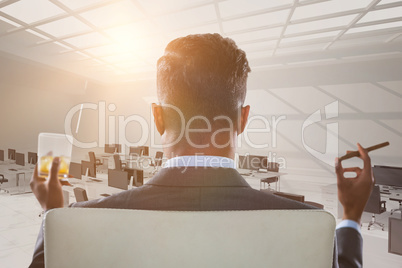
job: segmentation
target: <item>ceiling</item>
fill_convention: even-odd
[[[375,58],[402,58],[402,1],[385,0],[246,0],[102,0],[4,0],[0,2],[0,51],[74,73],[105,84],[155,78],[156,60],[163,54],[163,50],[167,43],[174,38],[196,33],[217,33],[234,39],[240,47],[247,53],[252,69],[280,68],[303,64],[318,64]]]

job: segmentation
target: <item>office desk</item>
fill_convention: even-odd
[[[29,184],[31,178],[34,170],[34,165],[27,164],[24,166],[17,165],[14,163],[8,163],[0,165],[0,174],[3,174],[8,180],[8,182],[2,184],[2,188],[10,192],[11,195],[15,195],[19,194],[30,193],[31,191]]]
[[[258,179],[258,180],[270,178],[274,177],[278,177],[278,191],[280,191],[280,176],[283,175],[287,175],[287,173],[282,172],[262,171],[263,172],[249,170],[247,169],[237,169],[238,172],[246,179]]]

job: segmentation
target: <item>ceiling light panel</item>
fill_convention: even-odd
[[[215,33],[220,33],[220,28],[218,23],[213,23],[211,24],[204,25],[202,26],[189,28],[177,31],[167,33],[168,39],[170,40],[177,39],[175,38],[186,36],[192,34],[196,34]]]
[[[366,14],[363,18],[359,20],[359,23],[375,21],[380,20],[393,18],[402,17],[402,6],[400,6],[398,7],[390,8],[379,10],[372,11]]]
[[[347,31],[347,34],[351,33],[355,33],[371,31],[378,30],[387,29],[391,29],[399,27],[402,27],[402,21],[398,21],[398,22],[387,23],[372,25],[368,26],[360,27],[353,28]]]
[[[138,42],[142,37],[152,35],[157,33],[157,30],[149,20],[143,20],[145,21],[140,21],[117,27],[106,30],[105,31],[109,36],[118,42],[123,46],[130,47],[134,43]],[[136,49],[135,45],[132,49]]]
[[[137,0],[141,6],[145,9],[147,13],[154,15],[165,14],[175,11],[182,11],[191,7],[197,6],[201,3],[205,3],[205,0],[184,0],[186,1],[180,0],[158,1],[156,4],[155,1],[143,0]]]
[[[48,37],[41,34],[37,32],[30,29],[28,29],[24,30],[39,37],[45,40],[49,40],[51,38],[48,38]]]
[[[287,38],[283,38],[281,41],[281,43],[290,43],[294,42],[311,40],[324,38],[333,37],[334,37],[341,32],[339,31],[328,31],[330,32],[326,32],[314,34],[305,35],[294,37]]]
[[[57,0],[67,7],[74,10],[75,9],[83,8],[86,7],[104,2],[106,1],[104,0]]]
[[[94,47],[93,48],[89,48],[85,50],[87,52],[97,56],[103,56],[108,55],[125,52],[126,51],[123,51],[119,45],[114,43],[114,44],[107,45]]]
[[[250,53],[256,51],[268,51],[274,49],[276,44],[276,41],[268,41],[266,42],[261,42],[246,44],[241,45],[240,48],[246,52],[246,53]]]
[[[379,5],[393,3],[399,2],[399,3],[402,1],[398,0],[381,0],[381,3],[380,1]]]
[[[330,0],[332,1],[327,1],[319,3],[303,6],[297,7],[292,17],[292,21],[300,19],[306,19],[304,18],[314,17],[331,14],[350,10],[357,9],[362,9],[367,7],[373,0]]]
[[[255,0],[248,0],[245,4],[245,0],[234,0],[230,1],[219,2],[219,7],[220,13],[222,18],[229,17],[257,11],[260,11],[264,9],[268,9],[277,7],[282,6],[288,6],[293,3],[293,0],[271,0],[267,1]]]
[[[102,59],[110,63],[115,63],[128,62],[138,59],[131,53],[124,53],[126,54],[121,54],[113,55],[102,57]]]
[[[245,33],[231,35],[227,37],[233,38],[232,39],[237,43],[248,42],[256,40],[269,39],[277,39],[281,33],[283,27],[279,27],[275,28],[267,29],[262,30],[245,32]]]
[[[290,54],[294,54],[307,52],[314,51],[320,51],[324,50],[325,46],[325,44],[312,44],[314,45],[302,46],[292,47],[278,48],[276,51],[276,55]]]
[[[116,26],[120,24],[123,24],[142,19],[144,17],[140,10],[133,4],[133,1],[125,0],[126,1],[121,1],[108,5],[85,12],[79,15],[90,22],[94,25],[100,28]]]
[[[264,14],[253,16],[243,18],[235,20],[225,21],[223,23],[223,28],[226,33],[236,32],[238,31],[267,26],[281,24],[285,23],[287,17],[290,11],[291,10],[284,10],[282,11],[272,12]]]
[[[356,16],[357,15],[347,15],[349,16],[345,16],[333,18],[314,21],[309,22],[290,25],[287,27],[285,35],[294,34],[312,31],[326,29],[335,27],[344,26],[346,27]]]
[[[107,39],[102,35],[96,32],[92,33],[78,36],[66,39],[64,41],[70,44],[79,48],[82,48],[106,44],[110,41]]]
[[[66,36],[67,35],[84,32],[86,31],[90,31],[91,29],[89,26],[75,18],[76,17],[69,17],[62,19],[58,20],[45,24],[35,27],[43,31],[56,37]]]
[[[191,9],[185,11],[174,13],[160,17],[156,18],[155,21],[164,31],[172,31],[181,29],[202,24],[204,23],[217,21],[217,19],[214,5],[211,4],[197,8]]]
[[[0,9],[3,12],[15,18],[28,24],[32,23],[65,13],[62,9],[47,0],[34,0],[36,1],[28,0],[22,0],[6,6]]]

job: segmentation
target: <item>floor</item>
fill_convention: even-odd
[[[41,222],[41,217],[37,216],[41,213],[41,209],[32,193],[17,195],[11,195],[7,193],[1,192],[0,197],[0,266],[3,268],[27,267],[31,259],[35,243]],[[364,242],[364,268],[382,267],[393,268],[402,268],[402,256],[392,254],[388,253],[388,241],[387,226],[389,214],[391,213],[387,212],[377,216],[377,220],[387,225],[384,231],[377,229],[367,230],[367,222],[370,221],[371,215],[364,213],[363,218],[363,226],[362,231]],[[306,195],[306,200],[323,203],[321,187],[327,185],[329,180],[323,180],[318,177],[295,175],[287,175],[281,177],[281,191]],[[249,184],[254,188],[259,189],[259,181],[255,180],[248,180]],[[387,202],[387,206],[388,210],[398,207],[396,202]],[[399,217],[401,213],[397,213],[393,216]],[[74,201],[70,196],[70,202]]]

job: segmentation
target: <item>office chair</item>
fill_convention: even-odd
[[[75,187],[77,188],[74,188],[74,193],[76,200],[76,202],[81,202],[88,201],[88,199],[87,194],[85,189],[79,187]]]
[[[386,211],[386,203],[385,201],[381,201],[380,191],[380,187],[377,185],[375,185],[364,209],[365,213],[366,212],[372,213],[372,218],[368,225],[368,230],[370,230],[370,227],[376,225],[380,227],[384,232],[384,224],[380,223],[376,221],[375,214],[381,214]]]
[[[117,154],[113,155],[113,157],[115,166],[115,170],[124,171],[126,171],[128,174],[128,178],[131,178],[129,177],[134,176],[135,169],[130,168],[126,167],[126,163],[123,163],[120,158],[120,155]]]
[[[270,188],[270,183],[274,183],[275,181],[275,190],[277,190],[277,186],[279,178],[279,177],[276,176],[276,177],[265,178],[260,180],[260,189],[264,189],[261,187],[261,183],[263,186],[266,182],[268,184],[268,188]],[[267,168],[267,171],[278,172],[279,170],[279,163],[273,162],[267,162],[267,163],[265,166],[263,163],[263,166]],[[264,160],[267,161],[267,159]]]
[[[97,167],[101,165],[103,165],[103,164],[100,159],[96,159],[95,153],[91,151],[92,152],[88,152],[90,161],[91,163],[95,163],[96,170],[99,171]]]
[[[157,153],[156,151],[155,157],[153,163],[152,163],[149,165],[154,167],[154,171],[153,169],[152,174],[155,174],[157,171],[159,166],[160,167],[162,165],[163,153],[164,152],[159,151]]]
[[[1,190],[6,191],[4,192],[9,193],[9,191],[5,189],[2,189],[1,187],[2,184],[8,182],[8,179],[5,178],[3,174],[0,174],[0,193],[1,191]]]
[[[73,208],[50,209],[44,218],[44,246],[45,266],[62,268],[67,267],[125,267],[129,265],[133,267],[273,267],[277,268],[292,267],[332,267],[335,228],[335,219],[330,213],[322,210],[265,210],[243,211],[161,211],[118,209]],[[247,232],[240,231],[246,226]],[[93,243],[101,239],[102,243]]]
[[[394,201],[400,202],[399,203],[399,208],[395,209],[391,209],[391,214],[392,216],[394,212],[399,211],[402,213],[402,199],[390,198],[389,199],[389,200]]]

